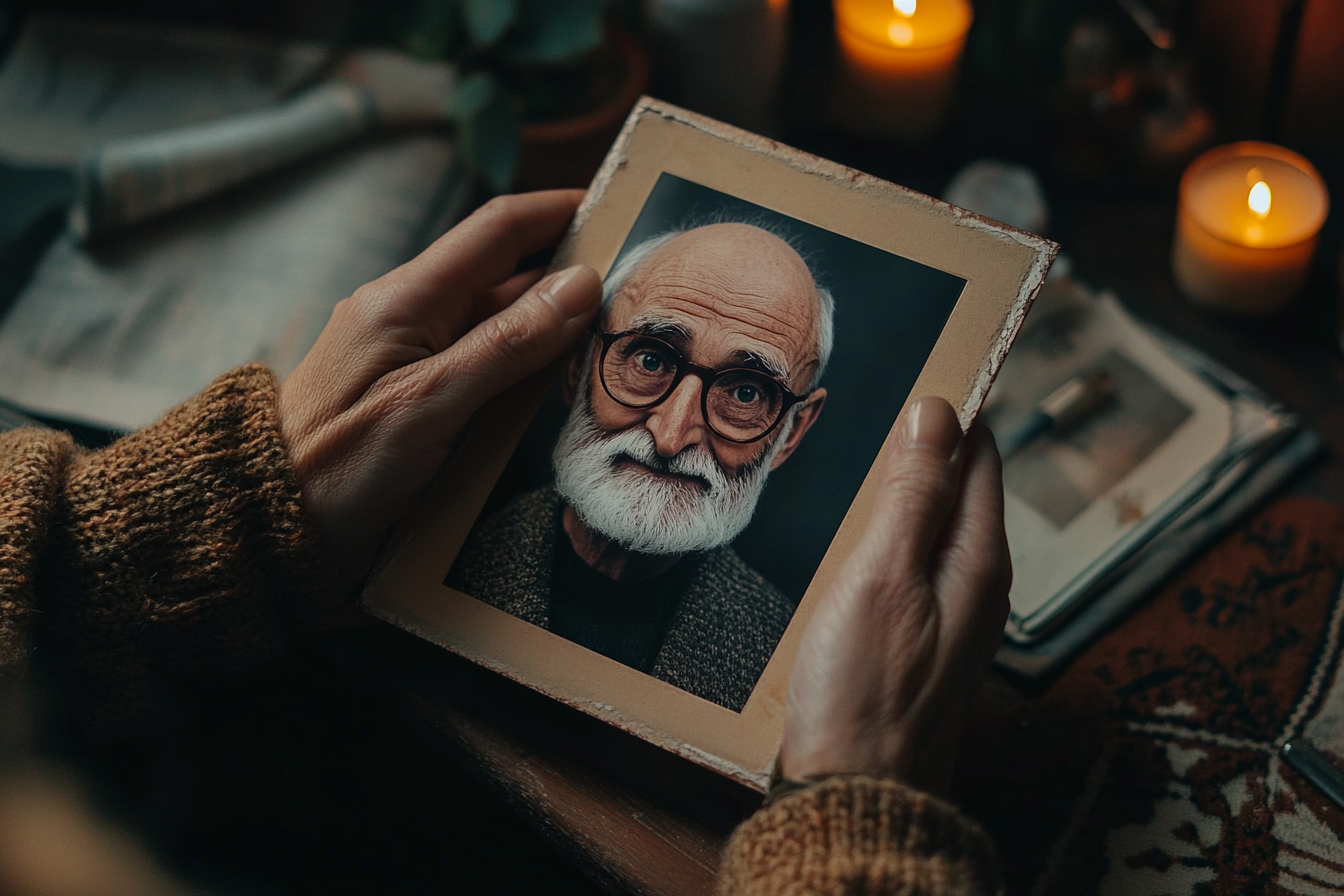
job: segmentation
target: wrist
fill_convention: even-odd
[[[865,733],[846,744],[832,743],[797,746],[791,745],[787,736],[776,764],[776,780],[812,782],[835,776],[867,775],[898,780],[928,792],[944,796],[950,793],[959,737],[935,736],[912,738],[896,735],[881,739]]]

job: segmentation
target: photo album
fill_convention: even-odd
[[[765,789],[780,744],[790,666],[808,617],[865,528],[872,509],[871,471],[902,407],[916,396],[941,395],[957,410],[964,428],[975,418],[1058,248],[1048,240],[647,97],[631,113],[554,257],[553,270],[583,262],[603,275],[604,301],[589,335],[551,371],[517,386],[480,410],[413,516],[391,538],[362,598],[369,612],[483,666],[749,786]]]

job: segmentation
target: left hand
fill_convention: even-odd
[[[542,271],[514,272],[520,259],[555,244],[565,231],[583,191],[555,191],[496,198],[451,230],[417,258],[363,287],[338,304],[314,346],[282,386],[279,395],[280,428],[318,537],[349,587],[365,576],[390,528],[405,515],[439,468],[467,420],[485,401],[553,361],[583,333],[600,303],[601,282],[593,269],[578,265],[542,279]]]
[[[904,411],[878,475],[875,511],[863,536],[818,605],[802,639],[791,675],[779,769],[784,777],[802,779],[840,773],[888,775],[941,795],[948,794],[963,721],[1001,636],[1008,611],[1011,564],[1005,533],[1000,461],[989,430],[977,422],[963,440],[955,412],[943,399],[921,398]]]

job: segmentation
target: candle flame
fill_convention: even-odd
[[[894,10],[899,14],[907,18],[911,17],[915,14],[917,6],[917,0],[892,0]]]
[[[1255,183],[1249,191],[1247,203],[1251,211],[1260,219],[1264,219],[1270,211],[1272,198],[1270,188],[1266,182],[1260,180]]]

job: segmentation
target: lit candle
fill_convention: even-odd
[[[835,0],[836,30],[843,58],[836,99],[836,116],[849,128],[875,135],[916,142],[934,132],[946,116],[956,84],[958,65],[973,17],[969,0]]]
[[[1279,146],[1255,142],[1243,142],[1216,148],[1198,157],[1186,170],[1181,181],[1176,235],[1173,250],[1173,270],[1180,289],[1192,302],[1223,312],[1245,316],[1269,314],[1284,308],[1302,286],[1315,251],[1317,236],[1328,212],[1328,193],[1323,179],[1305,158]]]

